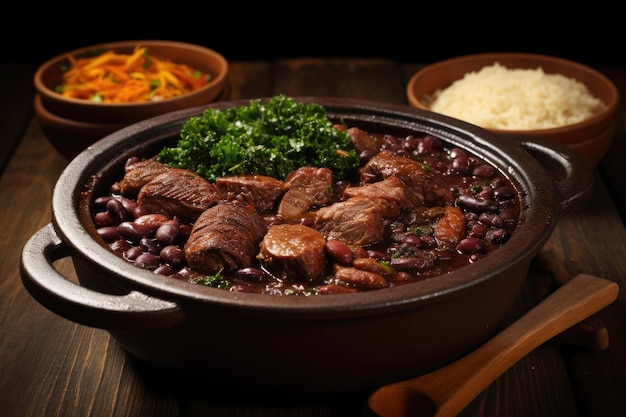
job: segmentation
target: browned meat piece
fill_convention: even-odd
[[[154,213],[167,214],[170,218],[177,217],[182,219],[193,220],[208,208],[218,203],[222,198],[216,186],[192,171],[181,169],[170,168],[143,186],[139,192],[136,203],[145,207],[149,212]]]
[[[322,234],[316,230],[306,226],[293,224],[280,224],[271,226],[261,243],[258,258],[266,267],[279,277],[293,279],[299,281],[313,281],[324,272],[326,266],[325,247],[326,240]]]
[[[283,192],[284,182],[269,176],[257,175],[238,175],[236,176],[228,176],[217,178],[215,184],[225,200],[232,201],[236,201],[245,204],[253,205],[256,211],[262,213],[273,209],[276,202]]]
[[[385,227],[381,205],[365,197],[357,196],[347,200],[330,205],[317,210],[314,222],[314,227],[318,230],[328,239],[337,239],[349,245],[368,245],[379,241],[383,238]]]
[[[119,184],[122,195],[130,197],[135,197],[143,186],[153,179],[167,170],[171,169],[170,167],[157,161],[154,159],[142,160],[131,163],[125,167],[125,173],[123,178]]]
[[[443,210],[443,215],[434,227],[434,235],[437,241],[440,246],[446,246],[449,248],[455,248],[460,241],[466,234],[466,219],[460,208],[453,206],[445,206]]]
[[[227,272],[245,267],[250,266],[257,253],[259,243],[267,231],[267,227],[259,214],[249,208],[233,203],[223,203],[214,206],[203,212],[195,223],[185,247],[185,256],[190,267],[194,270],[209,275],[213,275],[220,271]]]
[[[384,180],[359,186],[349,187],[345,188],[342,196],[344,200],[358,196],[362,196],[376,202],[381,205],[383,217],[389,218],[394,217],[398,217],[404,209],[419,206],[421,199],[417,196],[412,194],[404,182],[395,176],[390,176]]]
[[[347,132],[351,139],[352,144],[358,153],[364,153],[372,156],[379,152],[380,148],[380,145],[376,139],[367,132],[357,127],[347,128]]]
[[[290,219],[299,217],[306,213],[310,208],[317,206],[321,206],[329,202],[331,198],[330,189],[332,185],[332,172],[329,168],[306,167],[302,167],[293,172],[285,181],[285,185],[286,191],[279,204],[277,212],[280,216],[286,219]]]
[[[435,170],[429,169],[425,169],[421,163],[412,159],[400,156],[388,150],[383,150],[367,162],[361,170],[361,183],[367,183],[376,182],[394,175],[404,181],[413,191],[415,195],[420,195],[425,203],[440,205],[454,200],[450,187],[441,173]]]

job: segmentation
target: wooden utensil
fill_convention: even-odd
[[[584,274],[579,274],[566,283],[519,319],[479,348],[462,358],[444,367],[424,375],[382,387],[373,393],[368,400],[369,410],[382,417],[419,416],[455,416],[491,383],[522,358],[543,343],[613,302],[618,296],[619,288],[615,282]]]

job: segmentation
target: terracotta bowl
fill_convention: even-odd
[[[107,135],[126,126],[125,124],[87,122],[69,119],[59,116],[47,110],[43,105],[40,95],[36,94],[34,101],[34,111],[42,129],[48,140],[59,152],[68,159],[72,159],[88,146]]]
[[[496,133],[511,135],[524,135],[543,138],[567,145],[578,150],[592,167],[600,161],[613,137],[616,127],[619,93],[612,81],[596,70],[581,64],[557,57],[536,54],[518,53],[485,53],[458,57],[431,64],[417,71],[410,79],[405,90],[410,105],[422,109],[431,110],[426,99],[436,91],[449,87],[452,83],[463,78],[466,73],[479,71],[483,67],[492,65],[497,62],[510,69],[535,69],[540,67],[548,74],[560,74],[583,83],[593,95],[603,101],[606,106],[605,110],[585,120],[565,126],[532,130],[512,130],[488,129]]]
[[[95,198],[110,190],[130,156],[148,157],[177,142],[183,124],[191,117],[199,116],[206,106],[169,113],[123,128],[93,144],[70,162],[55,185],[52,201],[52,221],[32,236],[22,250],[21,279],[31,295],[44,306],[71,321],[108,330],[115,340],[141,363],[177,384],[191,384],[214,392],[225,390],[237,395],[285,398],[343,395],[411,377],[438,368],[470,352],[496,333],[520,294],[532,260],[551,235],[562,214],[574,209],[587,200],[593,188],[593,173],[582,158],[565,146],[546,140],[515,137],[509,139],[461,121],[407,106],[342,98],[299,97],[297,101],[318,103],[325,107],[331,120],[375,132],[402,135],[429,133],[489,161],[519,189],[523,207],[518,228],[497,253],[449,273],[416,283],[365,292],[316,296],[283,296],[231,291],[194,284],[137,267],[112,252],[99,237],[90,210]],[[74,264],[78,282],[59,273],[54,267],[55,261],[69,256]],[[217,102],[208,106],[220,109],[249,104],[249,100]]]
[[[63,155],[66,159],[70,160],[80,153],[87,147],[108,135],[128,125],[128,123],[108,123],[88,122],[70,119],[62,117],[51,112],[44,106],[40,95],[36,94],[34,100],[34,111],[43,132],[48,140],[59,153]],[[216,101],[224,100],[229,96],[230,90],[227,84]]]
[[[35,99],[35,112],[48,139],[63,155],[70,159],[95,141],[120,128],[138,121],[173,111],[210,103],[223,99],[227,89],[228,62],[221,54],[213,50],[197,45],[171,41],[153,40],[137,40],[99,44],[74,50],[50,59],[40,66],[36,72],[33,80],[37,95]],[[146,46],[151,55],[178,63],[185,63],[210,74],[212,78],[208,84],[192,92],[166,100],[138,103],[99,103],[86,100],[65,97],[54,90],[61,82],[63,70],[69,64],[67,56],[79,56],[97,51],[105,51],[110,49],[118,53],[131,53],[138,43]]]

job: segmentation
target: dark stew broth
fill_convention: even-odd
[[[399,137],[335,125],[348,131],[361,160],[359,175],[354,178],[336,178],[325,168],[305,167],[283,181],[254,175],[219,179],[214,183],[198,178],[189,170],[187,177],[178,169],[156,169],[156,157],[150,160],[132,158],[127,162],[125,178],[135,168],[134,176],[146,179],[138,185],[128,186],[129,179],[121,178],[112,184],[108,194],[94,197],[91,214],[98,233],[108,247],[121,257],[142,268],[176,279],[230,290],[278,295],[318,295],[375,290],[435,278],[491,255],[509,239],[520,223],[521,199],[518,191],[503,173],[482,159],[427,133]],[[181,190],[187,179],[193,188],[200,183],[199,189]],[[184,181],[171,177],[183,174]]]

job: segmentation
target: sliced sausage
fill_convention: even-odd
[[[191,268],[205,274],[213,275],[220,271],[227,272],[250,266],[258,250],[258,245],[267,230],[265,223],[259,214],[247,207],[232,203],[221,203],[206,210],[199,216],[193,227],[185,247],[185,257]]]

